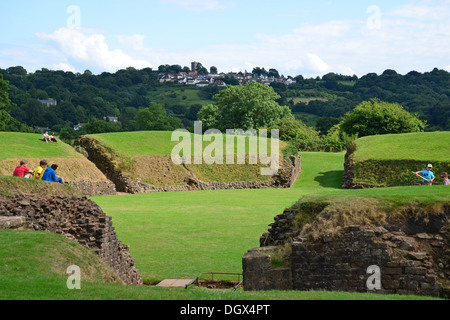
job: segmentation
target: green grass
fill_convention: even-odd
[[[103,145],[112,150],[120,156],[131,158],[141,155],[171,155],[172,149],[179,142],[171,142],[171,132],[150,132],[144,131],[142,132],[135,132],[115,133],[88,135],[91,137],[101,142]]]
[[[450,132],[432,132],[430,133],[415,133],[395,135],[387,135],[371,136],[358,139],[356,143],[357,149],[355,153],[355,161],[360,162],[368,160],[415,160],[427,162],[428,161],[437,161],[448,162],[450,155],[449,146],[450,136]]]
[[[448,198],[448,193],[445,187],[428,188],[418,187],[406,187],[383,189],[359,190],[341,190],[343,153],[302,153],[303,172],[294,189],[242,190],[227,190],[156,194],[129,195],[121,197],[99,197],[93,198],[104,210],[107,214],[112,216],[120,239],[131,246],[131,253],[137,260],[137,265],[146,281],[158,280],[169,277],[190,278],[204,272],[241,272],[241,256],[249,249],[259,246],[259,238],[268,228],[274,217],[306,195],[312,194],[323,197],[346,197],[350,199],[357,196],[381,198],[391,201],[405,202],[414,200],[426,202]]]
[[[76,195],[80,195],[80,192],[69,186],[60,184],[52,183],[31,179],[17,178],[19,177],[1,176],[0,174],[0,200],[5,199],[12,199],[15,193],[20,192],[28,194],[38,194],[42,196],[48,196],[56,194],[69,196]]]
[[[261,167],[268,167],[261,164],[261,156],[256,164],[249,164],[248,157],[245,165],[223,165],[219,164],[207,165],[204,157],[199,151],[205,151],[205,157],[214,156],[216,151],[222,152],[221,158],[225,164],[229,148],[235,155],[242,151],[237,146],[242,141],[234,136],[219,135],[217,146],[215,137],[208,137],[213,141],[208,141],[207,136],[202,136],[191,134],[182,137],[174,136],[181,141],[172,141],[172,132],[147,132],[114,133],[94,135],[89,135],[88,137],[99,142],[106,152],[113,156],[117,169],[134,178],[140,178],[145,182],[159,187],[164,186],[185,185],[186,172],[173,164],[171,157],[174,147],[178,148],[173,152],[178,152],[182,156],[187,157],[191,156],[192,165],[185,165],[200,181],[212,182],[268,181],[273,177],[261,175]],[[267,147],[267,151],[270,156],[272,146],[272,139],[260,138],[252,140],[253,145],[251,147],[249,138],[244,137],[245,149],[245,157],[253,146],[258,153],[260,143],[263,142]],[[203,163],[195,164],[198,154]],[[280,150],[285,146],[284,142],[279,141]],[[282,156],[282,150],[279,155]]]
[[[94,253],[75,243],[56,234],[44,232],[1,230],[0,235],[0,255],[2,259],[0,265],[0,300],[228,300],[358,300],[388,300],[431,299],[425,297],[403,296],[334,292],[295,292],[291,291],[245,292],[240,289],[235,292],[231,290],[213,290],[193,288],[186,289],[168,289],[156,287],[139,287],[116,284],[117,279],[112,273],[111,269],[98,259]],[[81,270],[81,290],[68,290],[66,284],[68,275],[65,270],[71,265],[78,265]]]
[[[46,143],[41,140],[42,135],[38,134],[18,133],[0,132],[0,160],[13,159],[28,159],[33,158],[37,159],[46,158],[82,158],[81,155],[74,151],[72,147],[62,142],[54,143]]]
[[[193,105],[198,104],[203,105],[208,104],[214,102],[211,100],[205,99],[201,97],[201,89],[194,87],[189,87],[187,86],[182,88],[172,87],[163,87],[156,88],[156,91],[150,91],[147,97],[150,101],[158,103],[165,105]],[[183,96],[186,96],[186,99],[183,99]]]
[[[302,153],[302,174],[293,189],[241,190],[228,190],[168,193],[98,197],[93,198],[112,219],[120,241],[130,246],[130,253],[136,260],[136,265],[145,281],[151,283],[167,278],[182,278],[191,279],[203,272],[242,272],[242,256],[247,250],[259,246],[259,238],[268,228],[274,217],[293,205],[304,196],[332,199],[338,197],[350,200],[354,197],[371,197],[404,203],[416,200],[423,203],[448,199],[448,191],[443,187],[408,187],[362,190],[341,190],[344,153]],[[0,231],[0,275],[2,283],[0,290],[0,299],[94,299],[205,300],[360,300],[425,299],[413,296],[382,295],[328,292],[251,292],[223,290],[189,289],[167,289],[151,287],[133,287],[105,283],[101,281],[82,283],[82,290],[70,291],[66,289],[64,276],[47,272],[49,261],[45,254],[54,255],[50,247],[58,252],[61,243],[50,239],[44,248],[36,248],[43,234],[23,231]],[[3,274],[9,274],[8,279],[4,281]],[[22,240],[29,235],[35,239]],[[7,259],[12,262],[4,264]]]
[[[115,133],[88,135],[90,137],[95,139],[118,155],[125,158],[131,158],[143,155],[171,156],[173,148],[183,141],[182,139],[179,141],[171,141],[172,136],[172,132],[140,131],[142,132],[135,132]],[[194,154],[194,146],[195,134],[190,134],[192,156]],[[202,145],[202,150],[212,143],[208,141],[204,141]],[[224,152],[226,145],[226,136],[224,133],[223,140]],[[249,146],[248,138],[246,141],[246,152],[248,152]],[[267,143],[269,152],[270,152],[270,138]],[[235,142],[234,147],[235,153],[237,150],[237,142]],[[284,145],[282,142],[280,146]]]

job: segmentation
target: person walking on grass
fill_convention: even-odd
[[[424,185],[432,185],[435,179],[434,173],[432,172],[433,166],[430,164],[429,163],[426,170],[419,171],[415,173],[415,174],[423,179],[422,181]]]
[[[63,184],[65,184],[64,183],[61,177],[56,176],[56,171],[58,167],[58,165],[54,164],[51,167],[46,169],[43,175],[42,179],[43,181],[56,182]]]
[[[40,164],[37,168],[34,169],[32,177],[33,179],[42,180],[43,174],[48,165],[46,160],[42,160],[41,159]]]

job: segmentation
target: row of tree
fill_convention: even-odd
[[[79,134],[118,131],[153,130],[180,128],[190,129],[194,121],[199,118],[220,128],[225,126],[245,128],[250,126],[259,127],[272,126],[265,119],[271,115],[261,111],[266,104],[273,105],[273,101],[279,106],[272,111],[279,114],[294,113],[309,114],[319,118],[315,127],[322,137],[327,135],[330,129],[364,101],[369,101],[374,98],[391,103],[398,103],[408,111],[427,124],[426,130],[450,130],[450,73],[436,69],[426,73],[411,72],[403,76],[392,70],[387,70],[381,75],[369,74],[361,78],[330,73],[322,77],[306,79],[301,76],[294,77],[298,83],[291,85],[273,82],[270,86],[272,92],[264,102],[259,101],[253,111],[258,117],[249,122],[235,97],[243,93],[249,99],[264,87],[253,84],[239,87],[236,78],[225,79],[232,85],[226,89],[235,96],[226,99],[218,94],[224,89],[216,87],[188,88],[196,91],[199,99],[192,102],[184,92],[186,86],[174,84],[159,84],[159,72],[178,72],[181,66],[160,66],[159,70],[129,68],[112,73],[93,74],[87,70],[83,74],[43,69],[30,74],[20,66],[0,70],[0,74],[9,83],[9,87],[2,85],[2,95],[12,102],[3,111],[3,120],[9,112],[8,126],[17,130],[31,130],[27,127],[49,127],[52,131],[64,133],[66,137],[75,137]],[[256,75],[280,75],[276,69],[255,68],[252,72]],[[167,98],[155,104],[155,92],[167,92]],[[57,105],[48,107],[37,100],[51,99],[57,100]],[[226,116],[220,107],[229,103],[233,112]],[[72,127],[79,123],[86,123],[82,130],[75,132]],[[105,116],[117,117],[119,121],[110,122],[103,120]],[[203,105],[197,101],[207,101],[206,107],[202,109]],[[197,67],[204,71],[199,63]]]
[[[357,138],[372,135],[423,132],[426,124],[408,112],[400,104],[384,102],[376,99],[363,102],[341,120],[330,128],[325,135],[295,119],[288,107],[279,105],[277,101],[280,97],[272,87],[254,82],[241,86],[228,87],[215,96],[216,103],[204,106],[198,113],[199,120],[203,122],[203,129],[218,129],[223,132],[227,129],[241,129],[245,131],[251,129],[278,129],[280,133],[280,139],[289,143],[290,149],[295,152],[300,151],[343,151],[350,142]]]

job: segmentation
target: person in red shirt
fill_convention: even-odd
[[[31,170],[26,167],[27,163],[27,161],[23,160],[21,161],[19,166],[15,168],[13,175],[15,177],[24,177],[28,174],[29,174]]]

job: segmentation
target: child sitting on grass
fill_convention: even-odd
[[[448,177],[448,173],[447,172],[443,172],[441,176],[443,180],[443,185],[450,185],[450,181]]]

